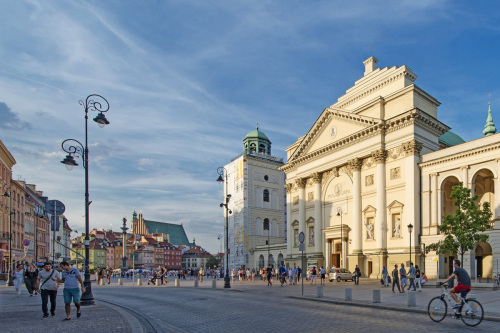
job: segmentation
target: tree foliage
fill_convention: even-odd
[[[459,183],[452,187],[451,198],[454,199],[455,213],[444,216],[443,221],[439,229],[441,233],[445,235],[444,239],[430,245],[426,247],[426,252],[433,250],[441,254],[449,253],[450,254],[460,254],[462,263],[464,253],[473,249],[477,243],[488,241],[488,235],[483,232],[490,228],[489,222],[492,216],[489,202],[483,203],[481,208],[476,194],[471,198],[471,190],[463,187],[463,183]]]
[[[219,265],[219,261],[213,256],[210,256],[207,261],[206,263],[206,267],[207,269],[211,269],[215,268]]]

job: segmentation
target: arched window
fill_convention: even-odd
[[[263,201],[265,202],[269,202],[269,192],[266,188],[263,192]]]
[[[263,230],[268,230],[268,231],[270,230],[269,219],[265,218],[263,224]]]

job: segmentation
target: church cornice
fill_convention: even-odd
[[[418,77],[410,70],[408,71],[406,66],[403,66],[395,70],[394,74],[387,77],[374,86],[370,85],[368,89],[361,89],[361,91],[355,94],[351,97],[347,97],[349,90],[346,95],[347,100],[341,101],[341,97],[338,102],[332,105],[331,107],[336,107],[342,109],[344,109],[364,98],[382,89],[388,85],[398,80],[408,78],[412,82]]]
[[[456,154],[446,157],[433,160],[428,162],[424,162],[419,164],[420,169],[425,167],[434,166],[442,164],[449,162],[458,160],[474,156],[479,155],[485,154],[493,151],[500,150],[500,144],[496,144],[490,146],[484,147],[477,149],[468,150],[468,151]],[[491,160],[496,160],[492,156]]]

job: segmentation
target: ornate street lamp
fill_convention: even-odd
[[[14,286],[14,284],[11,276],[12,274],[12,262],[13,264],[12,255],[12,215],[15,215],[15,212],[12,211],[12,189],[10,195],[6,190],[3,195],[4,197],[8,197],[10,198],[9,211],[9,261],[8,270],[7,285],[10,286]]]
[[[81,298],[81,305],[94,305],[94,299],[91,288],[90,272],[89,267],[89,256],[90,258],[89,247],[90,242],[89,235],[89,205],[92,203],[89,200],[89,187],[88,144],[88,111],[94,111],[99,113],[93,120],[102,128],[110,123],[103,114],[109,110],[109,103],[105,98],[99,95],[93,94],[88,96],[84,103],[81,99],[78,103],[84,107],[85,115],[85,143],[84,145],[77,140],[73,139],[64,140],[62,144],[62,149],[68,154],[62,162],[66,167],[69,170],[78,165],[74,158],[76,156],[82,158],[83,164],[85,171],[85,240],[85,258],[84,269],[85,267],[84,280],[85,291]]]
[[[340,263],[340,267],[343,267],[343,253],[344,255],[343,248],[343,231],[342,214],[342,208],[339,207],[338,209],[337,216],[341,217],[340,218],[341,230],[341,250]]]
[[[411,236],[413,228],[413,226],[411,223],[407,226],[408,228],[408,229],[410,236],[410,263],[412,262],[411,257]]]
[[[220,208],[225,207],[225,264],[226,268],[224,278],[224,288],[231,288],[230,282],[229,271],[229,259],[228,236],[228,216],[233,213],[228,207],[228,205],[231,195],[227,193],[228,191],[228,181],[227,170],[223,167],[219,167],[217,170],[219,176],[217,180],[219,183],[223,183],[225,180],[225,192],[224,203],[220,203]]]
[[[123,247],[122,262],[122,271],[126,272],[128,269],[127,265],[126,246],[126,232],[128,229],[126,226],[127,219],[124,217],[122,221],[123,221],[123,226],[119,229],[122,229],[123,238],[122,242]]]

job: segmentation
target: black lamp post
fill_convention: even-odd
[[[13,264],[12,255],[12,215],[16,213],[12,211],[12,195],[5,191],[6,192],[2,195],[5,197],[9,197],[10,198],[9,209],[9,259],[8,270],[7,285],[10,286],[14,286],[14,284],[11,276],[12,272],[12,262]]]
[[[126,246],[126,232],[128,229],[126,226],[126,219],[124,216],[123,221],[123,226],[121,227],[123,236],[123,241],[122,239],[123,244],[122,265],[122,271],[127,271],[127,265]]]
[[[408,228],[408,229],[410,236],[410,263],[412,262],[411,257],[411,236],[413,228],[413,226],[411,223],[407,226]]]
[[[90,242],[89,237],[89,205],[92,203],[89,200],[89,187],[88,144],[88,112],[91,111],[99,112],[97,116],[93,119],[101,128],[110,123],[103,114],[109,110],[109,103],[105,98],[99,95],[94,94],[88,96],[84,102],[80,100],[78,103],[84,107],[85,115],[85,145],[74,139],[68,139],[63,141],[62,148],[68,154],[62,162],[66,167],[69,170],[78,165],[73,156],[81,157],[83,162],[83,166],[85,170],[85,232],[85,261],[84,265],[85,269],[84,278],[85,293],[81,296],[81,305],[94,305],[94,299],[91,288],[90,272],[89,267],[89,246]]]
[[[343,229],[342,214],[342,210],[339,206],[337,216],[341,217],[340,218],[341,223],[341,250],[340,263],[340,267],[343,267]]]
[[[225,264],[226,268],[224,278],[224,288],[231,288],[230,282],[229,271],[229,259],[228,236],[228,216],[233,213],[228,207],[228,205],[231,195],[227,193],[228,191],[228,181],[227,170],[223,167],[219,167],[217,170],[219,176],[217,180],[220,184],[225,181],[225,195],[224,199],[225,199],[224,203],[220,203],[220,208],[225,207]],[[225,180],[224,178],[225,175]]]

